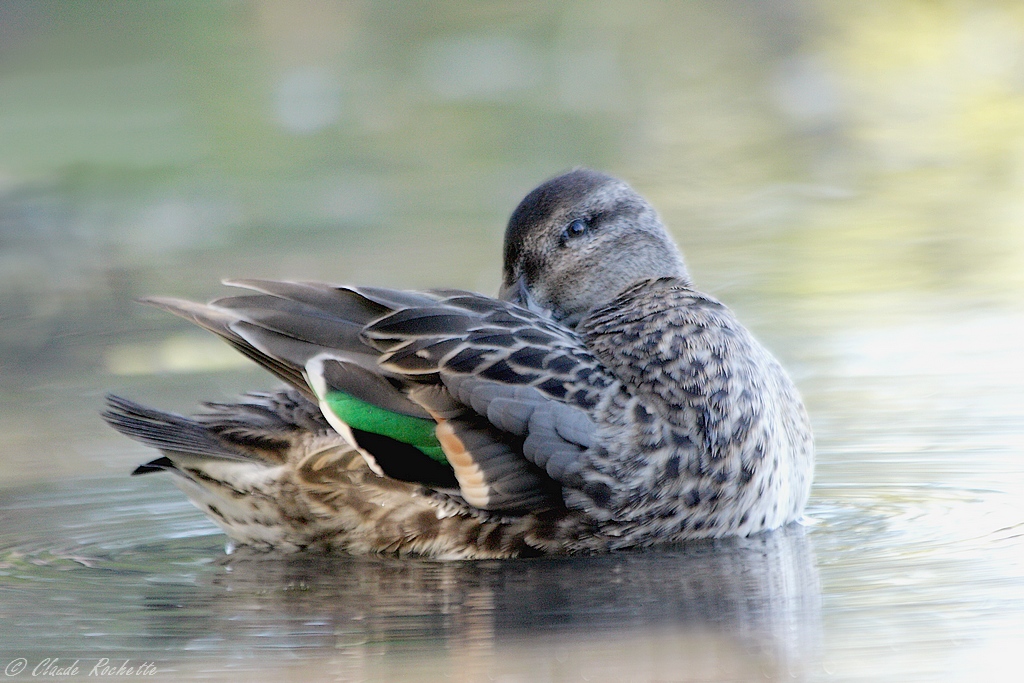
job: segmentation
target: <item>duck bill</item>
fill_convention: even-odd
[[[529,294],[524,276],[521,276],[509,285],[503,285],[499,292],[499,298],[525,308],[530,308],[531,298]]]
[[[533,296],[526,283],[525,277],[521,276],[510,285],[505,286],[503,285],[499,292],[499,298],[517,305],[530,311],[545,319],[552,320],[556,319],[553,310],[539,304]]]

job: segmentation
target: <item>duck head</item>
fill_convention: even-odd
[[[681,254],[654,209],[625,182],[590,169],[576,169],[545,182],[528,194],[513,212],[505,234],[503,282],[499,297],[525,307],[570,327],[574,326],[591,310],[610,301],[628,286],[642,279],[671,276],[690,282]]]

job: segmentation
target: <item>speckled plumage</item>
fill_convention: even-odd
[[[106,418],[119,430],[161,449],[166,457],[140,469],[171,469],[192,499],[238,541],[278,548],[318,547],[360,552],[404,552],[447,557],[497,557],[537,553],[602,550],[725,535],[746,535],[780,526],[800,517],[813,474],[813,446],[806,413],[791,381],[775,359],[742,327],[724,305],[693,288],[680,256],[653,209],[625,183],[582,168],[549,181],[529,194],[512,215],[506,237],[502,299],[451,290],[421,293],[315,284],[250,281],[235,283],[256,293],[217,300],[207,305],[164,299],[153,302],[206,327],[295,387],[288,393],[256,397],[188,421],[113,398]],[[339,394],[388,409],[397,419],[437,421],[436,433],[450,468],[426,478],[405,466],[426,457],[383,427],[352,428],[333,413],[328,398]],[[212,446],[236,433],[260,438],[230,445],[228,455]],[[217,501],[219,496],[231,501],[230,514]]]
[[[813,447],[808,420],[794,386],[780,365],[739,323],[724,305],[677,279],[665,278],[637,283],[607,305],[591,312],[580,324],[580,332],[595,355],[622,381],[620,390],[609,394],[597,410],[603,441],[586,456],[597,496],[589,496],[591,506],[608,511],[604,528],[612,528],[630,544],[651,542],[667,537],[743,535],[780,526],[799,517],[806,501],[813,471]],[[643,491],[659,491],[658,496],[636,496]],[[570,496],[571,506],[587,506]]]
[[[264,550],[412,554],[448,559],[505,558],[571,550],[602,550],[588,519],[559,510],[539,510],[534,514],[512,517],[475,510],[456,499],[428,487],[376,475],[359,454],[330,427],[316,405],[292,388],[274,392],[245,394],[237,403],[208,403],[206,411],[191,418],[155,410],[112,396],[104,417],[120,431],[164,452],[165,456],[139,467],[135,472],[170,471],[180,489],[237,543]]]

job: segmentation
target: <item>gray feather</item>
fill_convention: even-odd
[[[568,486],[578,486],[580,482],[580,457],[586,449],[561,437],[556,428],[557,421],[556,407],[562,405],[552,402],[548,402],[537,406],[530,420],[527,437],[523,445],[523,453],[525,457],[539,467],[543,468],[552,478]]]
[[[442,375],[443,380],[456,399],[471,406],[475,412],[486,418],[495,427],[504,432],[526,437],[522,451],[530,462],[547,471],[549,476],[564,485],[577,485],[580,480],[580,455],[593,444],[596,426],[585,412],[549,398],[532,387],[506,385],[476,377]]]
[[[359,288],[353,287],[311,282],[289,282],[254,279],[243,279],[239,280],[226,280],[225,284],[257,291],[283,299],[302,303],[341,320],[346,320],[361,326],[379,318],[403,306],[388,305],[362,295]]]
[[[193,419],[177,414],[156,410],[114,395],[107,395],[107,409],[101,415],[106,422],[119,432],[146,445],[168,453],[184,453],[222,459],[244,461],[252,460],[245,453],[229,447],[210,432],[207,427]]]
[[[557,435],[567,441],[578,445],[586,449],[592,447],[595,442],[596,426],[592,419],[581,410],[565,404],[557,403],[552,405],[551,409],[554,415],[554,425]]]
[[[503,397],[497,397],[487,407],[486,415],[489,421],[503,431],[521,436],[526,434],[530,418],[535,410],[537,402]]]
[[[375,374],[352,362],[338,358],[325,360],[323,364],[323,376],[329,388],[341,391],[349,395],[381,408],[401,414],[420,418],[429,419],[431,415],[420,406],[410,400],[379,374]]]
[[[559,487],[541,470],[524,459],[512,441],[505,435],[491,427],[479,417],[471,416],[466,418],[451,420],[448,423],[465,447],[466,452],[483,477],[487,495],[486,509],[514,513],[560,504]]]
[[[140,301],[157,307],[184,318],[218,335],[233,347],[309,397],[314,398],[299,369],[255,347],[231,327],[238,323],[237,316],[230,312],[210,305],[205,305],[179,299],[164,297],[142,298]]]
[[[358,287],[346,286],[345,289],[369,301],[393,311],[412,307],[433,305],[445,295],[432,292],[422,292],[372,287]],[[465,294],[471,293],[461,292]]]
[[[457,401],[443,385],[437,384],[423,384],[425,385],[412,386],[409,391],[409,398],[424,408],[431,414],[442,419],[450,419],[466,413],[465,405]]]
[[[314,344],[350,349],[363,347],[360,337],[363,325],[327,313],[304,303],[262,294],[220,298],[210,305],[234,313],[237,318],[282,334]]]

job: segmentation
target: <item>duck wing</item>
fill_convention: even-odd
[[[580,485],[580,455],[593,444],[596,427],[590,412],[614,380],[575,333],[508,302],[457,290],[411,292],[377,288],[256,280],[227,282],[254,292],[201,304],[171,299],[149,300],[210,330],[317,402],[326,420],[356,447],[377,473],[442,488],[456,485],[467,502],[482,509],[517,512],[560,503],[559,488]]]

